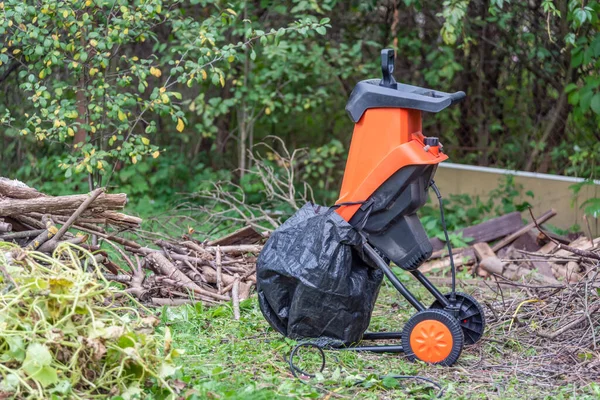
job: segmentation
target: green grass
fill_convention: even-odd
[[[381,379],[386,374],[422,375],[434,380],[444,387],[444,399],[485,399],[489,398],[508,399],[535,398],[559,399],[566,398],[595,399],[600,396],[600,386],[596,384],[574,386],[565,384],[548,385],[540,383],[530,374],[520,375],[517,368],[513,371],[502,368],[494,369],[494,365],[511,365],[511,360],[535,355],[513,340],[503,341],[491,331],[481,343],[465,349],[458,363],[452,368],[407,362],[402,354],[380,354],[326,351],[326,369],[314,379],[302,380],[294,378],[288,368],[287,357],[296,342],[284,338],[272,329],[262,317],[255,296],[241,303],[241,321],[233,321],[231,305],[225,304],[216,308],[204,308],[200,305],[163,309],[161,330],[169,326],[173,336],[173,346],[186,350],[180,361],[180,379],[187,384],[179,395],[191,399],[301,399],[310,398],[333,399],[337,398],[360,399],[433,399],[439,392],[429,384],[413,380]],[[369,330],[399,330],[414,311],[389,285],[383,285]],[[426,305],[432,300],[418,287],[408,284]],[[487,367],[481,367],[485,358]]]

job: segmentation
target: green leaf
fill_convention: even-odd
[[[591,105],[591,102],[593,97],[593,93],[592,91],[588,89],[588,90],[582,93],[581,92],[580,98],[580,102],[579,102],[582,112],[587,112]]]
[[[600,115],[600,93],[596,93],[591,100],[590,106],[593,112],[599,115]]]
[[[385,377],[382,381],[382,385],[386,388],[394,388],[399,386],[398,380],[392,377]]]
[[[325,35],[326,33],[326,28],[322,26],[320,26],[316,28],[316,32],[320,34],[321,35]]]
[[[48,348],[42,344],[34,342],[28,346],[25,359],[22,366],[23,371],[31,378],[38,381],[41,385],[45,387],[55,383],[58,381],[57,373],[55,369],[50,366],[53,359],[53,357]]]

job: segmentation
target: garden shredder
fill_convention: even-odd
[[[466,98],[464,92],[450,93],[399,83],[394,80],[394,50],[386,49],[381,52],[382,79],[360,81],[351,93],[346,110],[355,124],[339,198],[333,208],[322,208],[309,203],[272,234],[257,263],[259,302],[263,313],[272,326],[285,335],[294,338],[334,338],[342,342],[333,347],[346,350],[384,352],[404,352],[409,359],[451,366],[459,357],[464,345],[476,343],[484,333],[485,321],[483,309],[472,296],[455,291],[456,273],[444,218],[442,198],[433,178],[438,164],[447,159],[438,138],[424,136],[422,132],[422,112],[438,112]],[[433,248],[416,212],[426,203],[430,187],[439,199],[441,222],[450,254],[452,283],[450,292],[444,295],[418,268],[431,256]],[[399,332],[366,332],[370,317],[383,275],[417,311]],[[390,268],[390,262],[407,271],[432,294],[435,300],[428,308],[409,291]],[[364,345],[365,341],[400,341],[400,344]]]

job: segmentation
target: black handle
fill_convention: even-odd
[[[459,102],[466,98],[466,93],[462,91],[458,91],[460,92],[456,92],[449,95],[449,97],[451,100],[452,104]]]
[[[379,85],[382,86],[397,89],[397,83],[392,75],[394,70],[395,57],[395,53],[393,49],[383,49],[381,52],[381,66],[383,77]]]

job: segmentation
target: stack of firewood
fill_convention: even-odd
[[[147,305],[176,305],[200,301],[209,305],[225,301],[233,301],[235,316],[239,319],[239,301],[248,298],[255,283],[255,260],[262,247],[263,235],[248,227],[213,242],[203,242],[196,240],[188,234],[181,237],[150,241],[138,232],[142,219],[119,212],[127,204],[127,196],[123,194],[107,194],[104,189],[97,189],[88,194],[64,196],[48,196],[20,182],[0,177],[0,241],[16,243],[23,249],[51,254],[61,243],[68,242],[92,253],[106,278],[126,285],[126,291]]]
[[[495,277],[513,281],[526,277],[545,284],[556,284],[562,281],[574,283],[581,280],[597,267],[600,260],[598,249],[600,238],[593,239],[589,236],[578,234],[567,237],[553,233],[541,225],[556,215],[556,210],[550,210],[536,218],[531,213],[531,223],[524,224],[520,213],[516,212],[492,219],[457,232],[470,241],[471,246],[454,250],[454,263],[459,269],[465,268],[474,275],[485,278]],[[450,259],[444,243],[437,239],[432,239],[431,243],[436,250],[428,262],[419,269],[423,272],[444,271],[450,266]]]

